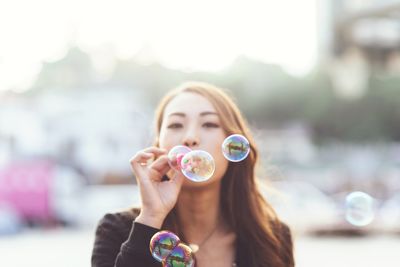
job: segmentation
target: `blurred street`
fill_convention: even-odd
[[[4,236],[0,238],[0,249],[1,253],[0,262],[0,266],[24,267],[29,266],[54,267],[82,267],[90,265],[90,257],[94,235],[92,230],[81,230],[77,231],[76,230],[54,230],[42,232],[38,230],[28,231],[22,235]],[[358,267],[373,267],[380,266],[385,267],[398,266],[400,259],[399,255],[400,241],[400,236],[383,236],[356,238],[319,238],[300,236],[295,237],[296,267],[341,267],[345,266]]]

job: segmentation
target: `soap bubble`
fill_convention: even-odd
[[[248,155],[250,151],[250,146],[249,141],[243,136],[238,134],[234,134],[229,136],[223,141],[222,146],[222,151],[225,158],[230,161],[234,162],[238,162],[244,160]]]
[[[188,147],[180,145],[179,145],[174,147],[169,151],[168,156],[168,162],[171,167],[172,168],[179,171],[181,168],[181,164],[180,163],[185,154],[186,154],[192,150]]]
[[[215,170],[215,162],[212,156],[208,152],[201,150],[194,150],[187,153],[182,159],[181,163],[182,173],[189,179],[196,182],[200,182],[208,180],[213,174]]]
[[[178,244],[180,241],[179,237],[177,236],[173,233],[169,231],[160,231],[153,235],[153,236],[150,241],[150,250],[153,257],[157,260],[161,262],[165,259]]]
[[[358,226],[365,226],[369,224],[373,221],[374,217],[374,202],[373,198],[369,195],[363,192],[351,192],[346,198],[346,220],[353,225]]]
[[[184,244],[180,242],[180,238],[173,233],[169,231],[160,231],[153,235],[150,241],[150,250],[153,257],[160,262],[161,262],[163,267],[194,267],[194,260],[191,248]]]
[[[191,248],[186,245],[182,243],[179,243],[164,260],[163,262],[163,266],[166,267],[193,267],[194,265],[194,261]]]

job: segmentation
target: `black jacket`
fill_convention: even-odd
[[[155,260],[150,253],[149,245],[151,237],[160,230],[140,223],[134,222],[139,213],[139,209],[132,209],[123,212],[107,214],[101,219],[97,227],[91,261],[93,267],[162,267],[161,263]],[[246,253],[246,244],[237,240],[236,243],[236,266],[241,267],[247,267]],[[286,239],[285,242],[292,246],[292,242],[289,228],[283,224],[283,238]],[[288,259],[288,266],[294,266],[293,254]]]

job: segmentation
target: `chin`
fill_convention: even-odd
[[[205,181],[201,182],[196,182],[189,179],[185,177],[184,180],[182,187],[182,189],[200,189],[208,187],[212,185],[215,185],[221,182],[221,181],[222,180],[215,176],[212,176],[211,178]]]

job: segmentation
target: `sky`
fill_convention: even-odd
[[[288,72],[295,75],[305,75],[316,63],[317,43],[316,0],[293,1],[289,0],[266,0],[260,1],[244,0],[230,1],[222,0],[216,1],[204,0],[200,1],[184,0],[155,1],[117,0],[109,1],[91,0],[0,0],[0,90],[24,91],[30,87],[40,71],[42,63],[55,61],[63,57],[69,47],[76,45],[92,56],[94,64],[99,71],[107,72],[112,66],[110,59],[115,55],[123,60],[137,55],[139,51],[143,62],[155,60],[170,68],[189,71],[219,71],[226,67],[238,56],[243,55],[266,63],[279,64]]]

